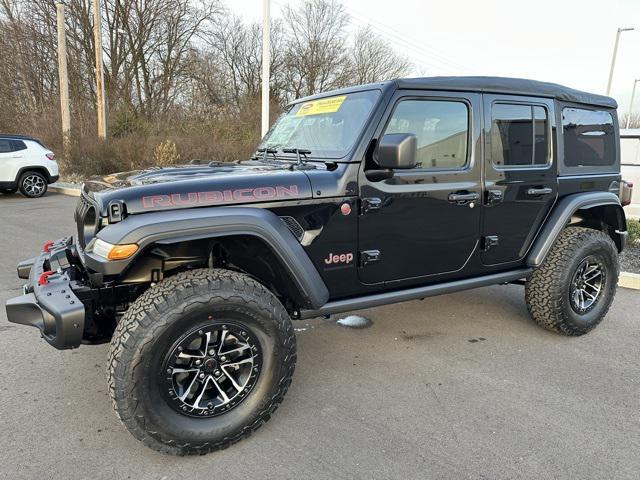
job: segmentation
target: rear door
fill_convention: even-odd
[[[485,161],[485,179],[484,210],[482,231],[483,241],[481,259],[486,266],[522,261],[537,232],[557,197],[557,168],[554,161],[555,117],[553,100],[518,96],[498,95],[484,95]]]
[[[16,176],[24,161],[23,159],[26,148],[24,142],[20,140],[4,139],[0,139],[0,181],[7,182],[12,182],[16,180]]]

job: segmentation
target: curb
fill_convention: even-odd
[[[80,189],[76,188],[61,186],[55,185],[57,184],[51,184],[53,185],[49,185],[48,190],[52,192],[54,192],[65,195],[77,197],[80,196]]]
[[[640,274],[633,273],[627,272],[621,272],[619,278],[618,286],[631,289],[640,290]]]

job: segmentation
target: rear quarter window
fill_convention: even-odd
[[[570,107],[565,107],[562,111],[562,118],[564,145],[564,162],[567,167],[602,167],[613,166],[616,162],[617,155],[615,131],[613,118],[610,112],[601,110],[593,110]]]
[[[26,143],[20,140],[12,140],[13,151],[17,151],[26,150],[27,148]]]

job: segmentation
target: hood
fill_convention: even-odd
[[[125,211],[129,214],[203,206],[245,204],[286,200],[312,198],[312,192],[309,179],[303,171],[291,169],[291,162],[265,162],[249,161],[241,163],[218,163],[207,165],[189,165],[124,172],[91,179],[83,184],[83,191],[97,201],[102,216],[106,214],[106,209],[111,202],[118,201],[123,202]]]

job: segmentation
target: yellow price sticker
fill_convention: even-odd
[[[338,96],[320,99],[303,103],[296,114],[296,116],[305,116],[337,112],[346,98],[346,94],[341,96]]]

